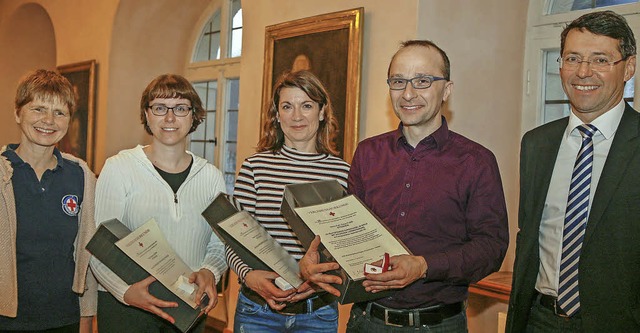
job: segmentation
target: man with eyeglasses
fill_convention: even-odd
[[[504,195],[500,175],[495,157],[489,150],[449,129],[441,111],[453,88],[450,78],[450,64],[446,53],[431,41],[413,40],[404,42],[392,59],[388,71],[388,82],[393,109],[400,121],[398,129],[365,140],[358,145],[349,174],[349,191],[363,201],[407,246],[413,254],[390,257],[390,271],[378,274],[368,274],[363,284],[368,292],[394,291],[390,296],[371,302],[357,303],[353,305],[347,331],[368,333],[385,332],[467,332],[466,305],[469,284],[480,280],[500,267],[508,245],[508,226]],[[305,267],[304,262],[300,267],[304,276],[335,295],[337,291],[327,283],[340,283],[339,277],[320,273],[338,267],[334,262]],[[312,256],[315,249],[312,245],[306,256]]]
[[[588,13],[568,24],[561,34],[560,78],[571,107],[570,116],[533,129],[525,134],[521,142],[519,228],[513,282],[506,331],[514,333],[531,332],[640,332],[640,115],[623,98],[625,83],[634,76],[636,63],[636,43],[633,32],[623,17],[611,11]]]

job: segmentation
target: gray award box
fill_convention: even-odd
[[[258,270],[273,271],[267,265],[254,255],[245,247],[241,243],[237,241],[222,228],[218,224],[223,221],[232,216],[240,211],[240,204],[231,196],[220,192],[213,201],[202,213],[202,215],[212,228],[216,235],[240,257],[242,261],[252,268]]]
[[[126,226],[116,219],[113,219],[102,223],[86,247],[88,251],[128,284],[133,284],[150,276],[150,274],[118,248],[115,243],[122,238],[126,236],[131,232]],[[158,281],[154,281],[149,287],[149,293],[160,299],[178,303],[178,308],[163,308],[164,311],[175,319],[174,325],[182,332],[186,332],[195,326],[204,315],[203,309],[199,308],[194,309]],[[201,304],[205,305],[209,302],[208,298],[204,298]]]
[[[349,195],[343,187],[335,180],[327,180],[304,183],[287,185],[284,192],[284,196],[281,208],[281,212],[298,237],[306,250],[315,237],[314,233],[296,213],[294,208],[304,207],[327,203],[340,199]],[[342,285],[332,285],[342,293],[337,299],[339,303],[344,304],[367,301],[389,296],[394,292],[392,291],[387,291],[375,293],[366,292],[362,285],[363,279],[355,280],[351,277],[342,269],[338,271],[329,273],[339,276],[342,280]],[[319,249],[321,262],[335,261],[333,257],[325,247],[321,245]],[[381,220],[377,217],[379,224],[393,234]],[[408,253],[411,253],[399,239]],[[367,207],[363,204],[358,200],[363,207]],[[382,252],[379,257],[382,258],[383,254]]]

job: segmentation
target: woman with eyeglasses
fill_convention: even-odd
[[[334,179],[346,188],[349,169],[349,164],[338,157],[334,142],[338,129],[328,93],[318,78],[310,72],[305,70],[282,75],[274,86],[272,101],[267,111],[268,115],[263,127],[263,135],[258,144],[258,153],[247,158],[243,163],[235,184],[234,196],[242,205],[297,261],[304,255],[304,249],[294,232],[284,219],[280,211],[285,186],[291,184]],[[275,272],[256,270],[244,263],[231,249],[227,247],[227,259],[231,268],[236,272],[242,283],[235,315],[234,332],[313,332],[324,333],[337,331],[338,310],[336,302],[326,302],[306,283],[298,289],[281,290],[273,282],[279,276]]]
[[[207,313],[217,302],[216,282],[227,268],[224,256],[224,246],[214,234],[201,213],[225,187],[222,173],[207,161],[187,151],[187,135],[195,130],[206,116],[200,99],[192,86],[185,78],[178,75],[166,74],[155,78],[143,92],[140,107],[140,116],[145,129],[153,137],[151,144],[122,151],[107,160],[98,180],[96,191],[96,224],[116,218],[133,231],[151,218],[155,219],[170,245],[194,272],[189,281],[198,285],[196,301],[206,292],[210,303],[202,305]],[[126,284],[94,257],[90,263],[103,291],[98,291],[98,328],[101,333],[118,332],[172,332],[176,329],[170,324],[175,321],[162,308],[178,306],[175,302],[158,299],[149,293],[148,287],[155,279],[150,277],[131,285]],[[198,327],[190,332],[204,332],[203,319]]]

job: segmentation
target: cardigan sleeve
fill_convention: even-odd
[[[101,223],[109,220],[115,218],[122,221],[124,213],[126,196],[125,178],[118,166],[113,159],[108,159],[103,168],[96,185],[95,208],[95,219],[96,227],[99,227]],[[99,283],[117,299],[121,302],[125,304],[124,295],[130,286],[96,258],[92,257],[90,263],[92,271]]]

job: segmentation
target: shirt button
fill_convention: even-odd
[[[41,188],[41,191],[44,192],[45,190],[45,188]]]
[[[405,212],[401,212],[400,215],[400,216],[404,217],[405,216]]]
[[[411,184],[410,183],[406,183],[405,186],[406,188],[410,188]]]

